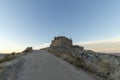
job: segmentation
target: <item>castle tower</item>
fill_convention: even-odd
[[[54,41],[53,39],[52,42],[50,46],[51,47],[63,47],[68,48],[72,47],[72,40],[68,38],[67,38],[64,36],[57,36],[59,37],[54,37]]]

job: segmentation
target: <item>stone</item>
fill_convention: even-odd
[[[72,47],[72,40],[68,38],[67,38],[64,36],[57,36],[59,37],[54,37],[54,41],[53,39],[52,42],[50,46],[51,47],[63,47],[68,48]]]

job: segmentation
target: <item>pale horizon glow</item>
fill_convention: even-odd
[[[118,38],[109,39],[101,40],[92,41],[78,42],[74,44],[84,46],[85,49],[88,50],[92,50],[98,52],[112,53],[120,53],[120,37],[116,37]]]
[[[73,43],[73,45],[77,45],[82,46],[86,49],[84,50],[92,50],[98,52],[113,53],[120,53],[120,38],[119,37],[117,38],[103,40],[89,41],[84,41]],[[27,46],[28,48],[28,45],[25,46],[24,44],[24,46],[22,45],[18,47],[17,45],[19,45],[14,43],[13,45],[11,42],[7,44],[9,45],[7,48],[7,46],[3,46],[3,49],[2,47],[0,51],[2,51],[2,53],[8,53],[15,52],[19,52],[23,51]],[[41,44],[34,46],[31,45],[32,48],[33,46],[33,49],[38,50],[42,48],[45,48],[50,46],[50,43],[45,43]],[[10,45],[11,47],[10,49],[9,49]]]
[[[38,49],[45,48],[50,46],[50,43],[44,43],[42,44],[38,45],[40,46],[35,46],[34,49]]]

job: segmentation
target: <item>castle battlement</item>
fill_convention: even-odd
[[[73,39],[70,39],[64,36],[57,36],[59,37],[54,37],[54,41],[53,39],[52,42],[50,46],[51,47],[59,47],[72,48],[79,48],[80,50],[84,50],[84,47],[77,45],[73,45],[72,40]]]
[[[54,41],[53,39],[52,42],[50,46],[53,47],[66,47],[67,48],[72,47],[72,40],[68,38],[67,38],[64,36],[57,36],[59,37],[54,37]]]

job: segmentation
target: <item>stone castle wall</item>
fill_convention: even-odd
[[[53,47],[65,47],[69,48],[67,47],[72,47],[72,40],[63,36],[57,36],[59,37],[54,37],[54,41],[53,39],[52,42],[50,46]]]
[[[59,37],[54,37],[54,41],[53,39],[52,42],[50,46],[51,47],[59,47],[72,48],[79,48],[80,50],[84,50],[84,47],[78,45],[74,45],[72,44],[72,40],[68,38],[67,38],[64,36],[57,36]]]

